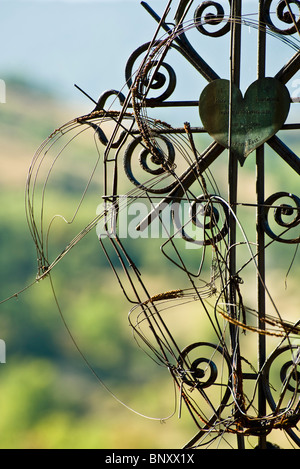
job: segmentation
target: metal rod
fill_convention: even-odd
[[[193,65],[198,72],[208,81],[212,81],[219,78],[215,71],[204,61],[202,57],[198,54],[187,40],[183,32],[182,32],[177,36],[175,36],[174,41],[179,47],[179,52],[187,59],[189,63]],[[173,33],[173,31],[166,23],[162,21],[158,14],[145,2],[141,2],[142,5],[148,12],[157,22],[161,22],[161,27],[169,34]]]
[[[280,155],[287,164],[299,174],[300,174],[300,158],[280,140],[277,136],[274,136],[267,142],[272,149]]]
[[[232,2],[231,13],[231,30],[230,53],[230,97],[232,86],[240,87],[240,71],[241,49],[241,25],[238,20],[242,15],[242,9],[241,0],[236,0]],[[239,396],[243,396],[242,388],[243,384],[239,340],[239,330],[233,323],[230,328],[231,335],[232,357],[232,363],[234,378],[234,391],[236,402],[236,410],[237,417],[243,409],[243,402],[240,402]],[[238,178],[238,161],[235,153],[231,148],[231,123],[232,103],[230,98],[229,107],[229,127],[228,131],[229,137],[229,172],[228,176],[229,188],[229,202],[234,212],[236,209]],[[229,256],[229,273],[230,277],[229,288],[229,305],[236,305],[236,285],[235,280],[236,266],[236,249],[230,249]],[[229,246],[234,246],[236,243],[236,218],[230,213],[229,222]],[[244,435],[237,433],[237,441],[238,449],[245,449]],[[232,318],[235,318],[237,312],[235,306],[229,306],[229,313]]]
[[[265,252],[264,248],[265,240],[264,233],[261,222],[262,214],[262,208],[260,204],[263,204],[265,198],[264,179],[265,175],[264,160],[264,145],[256,150],[256,178],[257,205],[256,219],[257,233],[257,256],[258,274],[257,278],[258,312],[258,327],[265,331],[265,291],[264,287],[265,279]],[[262,20],[262,5],[259,1],[259,17],[260,25],[258,35],[258,78],[265,78],[266,47],[266,29]],[[261,370],[266,360],[266,339],[264,334],[258,335],[258,369]],[[262,417],[266,416],[266,399],[261,379],[258,381],[258,416]],[[259,436],[258,449],[266,449],[266,435]]]

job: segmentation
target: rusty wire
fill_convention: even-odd
[[[194,136],[204,131],[184,121],[181,129],[174,128],[168,123],[149,117],[149,92],[164,66],[172,79],[172,69],[163,65],[169,49],[179,50],[178,42],[191,30],[208,23],[214,24],[212,20],[183,21],[193,2],[186,2],[186,8],[177,10],[180,20],[173,29],[165,22],[169,8],[163,15],[153,39],[143,50],[145,55],[138,68],[127,81],[130,85],[128,95],[116,92],[114,104],[121,105],[121,110],[105,109],[107,95],[101,97],[92,112],[72,120],[54,131],[36,152],[29,171],[26,189],[26,205],[28,224],[37,252],[38,266],[37,281],[52,275],[55,266],[65,258],[77,244],[102,222],[105,230],[99,238],[99,242],[120,287],[131,306],[128,318],[136,342],[152,360],[169,371],[177,390],[177,406],[180,411],[184,402],[197,428],[197,435],[188,443],[187,447],[209,447],[215,440],[226,439],[228,435],[257,436],[270,434],[274,429],[283,429],[299,444],[299,439],[294,430],[300,418],[299,399],[299,355],[292,342],[299,336],[300,325],[284,319],[261,276],[257,263],[256,243],[250,242],[235,211],[238,201],[232,206],[219,188],[210,166],[225,150],[213,142],[202,151],[198,151]],[[96,156],[85,187],[70,219],[63,219],[70,226],[77,217],[98,168],[103,167],[103,210],[81,228],[53,258],[49,258],[49,236],[55,219],[64,215],[57,213],[48,221],[44,220],[48,185],[55,167],[71,143],[75,143],[79,137],[92,132],[96,152]],[[159,204],[171,207],[173,230],[160,245],[161,258],[181,273],[182,283],[179,287],[165,291],[150,292],[135,261],[134,253],[127,249],[126,242],[115,233],[111,237],[110,226],[119,220],[121,212],[137,201],[143,201],[149,205],[151,214],[168,233]],[[267,336],[278,341],[261,369],[257,369],[236,347],[232,348],[231,338],[240,334]],[[260,311],[246,304],[243,291],[243,275],[250,266],[254,269],[272,306],[273,313],[263,317],[264,327],[259,323]],[[186,312],[196,307],[196,320],[208,323],[211,331],[209,342],[199,339],[187,345],[176,329],[174,317],[186,324]],[[214,20],[216,24],[237,24],[263,31],[267,24],[258,22],[249,17],[233,18],[224,16]],[[299,226],[299,207],[298,198],[289,197],[296,204],[291,210],[297,214],[294,222],[284,225],[280,234],[265,243],[266,250]],[[282,380],[277,397],[273,399],[273,386],[270,375],[275,361],[285,354],[290,354],[282,366]],[[198,263],[196,268],[190,268],[177,241],[194,244],[197,248]],[[256,402],[260,383],[262,383],[271,411],[265,416],[259,415]],[[229,256],[245,248],[248,255],[233,275],[229,268]],[[237,362],[250,368],[254,387],[250,391],[242,389],[243,373],[236,366]],[[270,28],[267,32],[294,50],[299,51],[299,42]],[[178,221],[179,202],[191,206],[191,217],[181,227]],[[266,229],[270,209],[284,213],[277,196],[264,204]],[[241,239],[231,246],[229,238],[229,219],[234,219]],[[187,232],[192,223],[202,234],[195,242]],[[131,186],[125,194],[120,194],[118,183],[126,178]],[[135,169],[142,167],[145,179],[141,180],[135,175]],[[148,227],[151,220],[150,214],[137,228]],[[171,88],[161,101],[150,101],[151,105],[159,104],[172,94]],[[135,150],[140,150],[139,163],[134,163]],[[155,169],[149,169],[148,159],[152,159]],[[127,69],[133,71],[132,59]],[[298,24],[293,17],[294,24],[299,34]],[[202,226],[198,219],[201,214],[203,221]],[[110,135],[107,130],[106,124],[110,124]],[[180,175],[178,167],[185,168]],[[160,39],[161,29],[166,31]],[[294,245],[300,240],[294,237]],[[255,202],[253,208],[260,207]]]

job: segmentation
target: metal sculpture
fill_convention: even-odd
[[[299,244],[300,198],[284,189],[266,196],[265,150],[268,145],[276,158],[282,159],[292,173],[300,174],[300,159],[277,133],[299,128],[300,124],[287,122],[293,100],[287,86],[300,68],[299,28],[300,24],[300,1],[279,1],[274,13],[272,0],[257,1],[256,17],[243,14],[241,0],[215,1],[169,0],[161,17],[145,2],[140,3],[158,24],[156,33],[150,42],[139,47],[129,58],[125,71],[128,93],[112,90],[102,94],[91,113],[75,119],[54,132],[38,151],[30,169],[27,187],[27,211],[30,228],[37,248],[39,264],[38,279],[47,276],[55,265],[88,233],[97,226],[100,244],[127,299],[132,304],[129,321],[139,345],[159,364],[167,368],[177,386],[180,406],[185,404],[198,431],[185,448],[207,447],[227,435],[236,435],[236,448],[245,448],[245,437],[256,436],[260,450],[269,447],[268,436],[276,429],[282,429],[296,446],[300,446],[297,425],[300,419],[299,342],[300,324],[276,305],[268,288],[266,260],[268,249],[276,243],[295,249]],[[35,212],[34,188],[44,159],[64,137],[73,140],[79,133],[92,130],[103,157],[103,210],[53,259],[48,258],[42,217],[39,226]],[[182,285],[172,290],[150,293],[135,262],[134,253],[127,249],[120,233],[122,209],[138,201],[148,205],[148,214],[136,225],[136,233],[141,235],[154,226],[162,228],[161,256],[181,273]],[[171,311],[188,311],[191,304],[196,304],[200,320],[208,322],[211,332],[209,340],[197,329],[198,340],[189,344],[176,337]],[[186,66],[194,69],[204,82],[200,95],[193,100],[170,100],[177,87],[177,73],[169,62],[175,59],[173,53],[186,59]],[[228,64],[229,75],[219,76],[192,44],[189,34],[201,44],[202,38],[229,38]],[[258,32],[257,78],[243,94],[241,87],[242,32],[245,28]],[[273,77],[266,76],[267,40],[270,36],[283,44],[291,54],[287,63],[281,64]],[[238,178],[251,158],[256,160],[255,201],[238,200]],[[182,126],[177,127],[156,117],[162,109],[180,109]],[[237,212],[244,207],[251,210],[251,226],[256,228],[255,239],[250,240]],[[228,171],[220,176],[228,190],[219,189],[215,168],[222,156]],[[251,361],[246,336],[258,342],[257,363]],[[249,268],[257,281],[257,300],[253,299],[253,284],[248,288],[244,283]],[[197,116],[192,123],[186,120],[186,109],[197,109]],[[125,195],[120,193],[119,184],[126,179],[132,186]],[[206,148],[201,149],[202,135],[212,137]],[[185,255],[187,246],[193,249],[193,263]],[[115,109],[107,108],[107,102],[113,96]],[[57,152],[49,171],[63,151],[63,146]],[[250,289],[252,300],[249,307],[246,298]]]

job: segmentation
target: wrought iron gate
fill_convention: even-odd
[[[294,444],[300,446],[297,425],[300,418],[299,386],[299,319],[290,316],[283,305],[277,306],[269,286],[270,282],[278,288],[284,279],[275,277],[267,255],[276,253],[278,244],[286,250],[280,256],[296,256],[299,241],[300,199],[289,186],[289,182],[275,190],[269,185],[269,171],[273,165],[291,173],[291,182],[300,172],[300,159],[290,145],[289,135],[293,135],[293,144],[298,145],[297,96],[293,96],[289,87],[300,68],[299,28],[300,2],[288,0],[276,3],[271,0],[252,2],[252,11],[243,11],[247,3],[240,0],[217,1],[170,0],[160,16],[145,2],[140,3],[157,24],[155,35],[149,43],[140,46],[129,59],[125,70],[128,93],[111,90],[102,94],[91,113],[76,119],[71,125],[93,129],[104,150],[104,209],[89,229],[103,221],[99,241],[128,300],[133,304],[129,318],[137,340],[146,347],[153,359],[168,369],[177,385],[180,405],[184,402],[198,431],[185,448],[202,447],[226,435],[235,434],[238,448],[244,448],[247,436],[258,437],[257,448],[268,448],[267,437],[276,429],[284,430]],[[148,204],[149,212],[135,227],[140,238],[156,222],[164,229],[164,238],[160,245],[161,256],[186,279],[179,287],[154,294],[150,293],[135,262],[134,250],[125,248],[126,241],[120,234],[122,209],[138,200]],[[182,347],[172,329],[175,321],[168,322],[167,312],[173,308],[188,311],[190,302],[196,302],[201,322],[205,320],[211,329],[209,339],[185,316],[181,319],[197,330],[197,340]],[[289,56],[285,63],[268,64],[269,42],[284,48]],[[62,256],[52,261],[46,258],[41,244],[35,235],[40,262],[40,277],[46,275]],[[242,55],[249,32],[256,37],[257,53],[254,65],[252,57]],[[241,81],[245,62],[252,60],[250,65],[256,76],[243,93]],[[199,87],[179,83],[177,71],[184,77],[191,68],[199,77]],[[119,185],[122,176],[133,185],[125,195],[121,195]],[[173,108],[182,125],[166,122],[160,116],[171,118]],[[177,87],[195,98],[175,99]],[[109,108],[107,102],[112,96],[121,109]],[[246,185],[251,194],[248,200],[239,198]],[[105,124],[113,121],[114,127],[108,138]],[[221,63],[219,72],[210,62],[216,63],[217,55]],[[253,362],[253,336],[258,348]],[[177,57],[184,58],[184,65],[178,66]],[[224,38],[221,50],[216,41]],[[118,255],[112,260],[110,248]],[[172,68],[173,60],[181,70]],[[275,67],[275,73],[270,76],[270,69]],[[28,206],[31,213],[31,200],[29,196]]]

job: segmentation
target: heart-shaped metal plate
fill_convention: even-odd
[[[206,131],[221,145],[232,150],[236,155],[242,165],[249,154],[265,142],[280,130],[288,115],[290,106],[290,96],[286,87],[280,82],[273,78],[262,78],[252,83],[243,96],[239,88],[225,79],[218,79],[206,86],[201,95],[199,105],[200,118]]]

